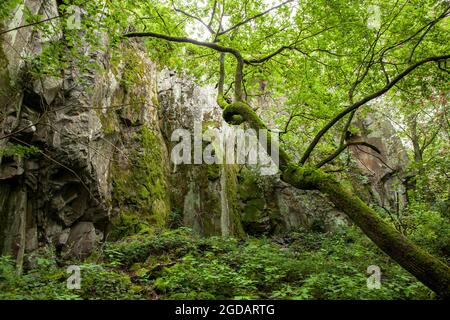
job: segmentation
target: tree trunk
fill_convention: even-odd
[[[375,211],[370,208],[358,197],[352,192],[344,188],[342,184],[335,179],[330,175],[323,173],[319,170],[300,167],[287,168],[283,173],[283,180],[300,189],[316,189],[326,194],[331,202],[340,210],[346,214],[376,245],[404,268],[412,274],[420,281],[444,299],[450,299],[450,268],[444,263],[417,246],[380,218]]]

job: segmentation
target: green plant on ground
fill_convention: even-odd
[[[0,298],[7,299],[219,299],[433,299],[433,293],[396,264],[376,247],[354,227],[345,227],[334,233],[322,233],[297,229],[269,238],[249,238],[242,240],[229,237],[200,237],[186,227],[150,235],[137,235],[107,243],[96,262],[80,262],[81,290],[68,290],[66,284],[68,275],[64,261],[58,261],[48,252],[34,255],[32,267],[27,267],[22,275],[16,275],[13,261],[7,257],[0,257]],[[380,266],[381,272],[381,289],[367,289],[368,265]]]

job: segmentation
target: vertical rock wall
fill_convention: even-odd
[[[242,235],[243,231],[240,222],[240,215],[237,204],[237,166],[233,165],[205,164],[185,164],[175,165],[172,161],[171,166],[170,179],[172,187],[172,197],[173,211],[178,215],[183,225],[189,226],[201,234],[208,235],[218,234],[227,235]],[[174,72],[165,69],[160,73],[159,84],[159,98],[161,105],[161,111],[162,129],[170,150],[179,142],[171,142],[172,133],[178,129],[185,129],[189,131],[193,140],[194,126],[198,128],[198,133],[202,134],[208,128],[215,128],[227,131],[228,125],[222,120],[221,111],[215,101],[215,92],[213,88],[203,88],[198,86],[188,77],[178,75]]]
[[[386,119],[369,115],[362,119],[357,120],[357,125],[359,129],[359,133],[350,137],[348,141],[365,141],[376,147],[380,152],[379,154],[370,148],[363,146],[350,146],[352,156],[356,162],[356,166],[362,174],[368,178],[365,184],[368,194],[365,199],[370,202],[375,203],[393,212],[400,212],[407,204],[406,188],[404,182],[404,169],[409,162],[406,150],[391,123]]]
[[[0,253],[17,256],[18,265],[22,264],[23,254],[44,245],[53,244],[59,252],[70,257],[83,257],[90,253],[96,244],[103,240],[111,225],[112,218],[122,212],[135,214],[149,225],[162,227],[170,209],[168,198],[166,175],[167,152],[159,128],[156,89],[156,67],[140,50],[137,43],[125,49],[123,60],[114,65],[107,53],[91,52],[91,60],[99,65],[100,69],[82,73],[74,63],[59,78],[41,75],[35,79],[29,76],[29,66],[24,62],[26,56],[38,55],[44,39],[30,28],[23,28],[4,35],[1,40],[0,54],[1,112],[0,204]],[[34,13],[42,14],[44,18],[58,15],[55,1],[30,1],[23,2]],[[1,29],[8,29],[25,24],[22,5]]]

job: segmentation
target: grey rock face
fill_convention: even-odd
[[[65,247],[73,256],[84,256],[93,249],[95,235],[102,235],[111,223],[112,199],[111,167],[120,157],[127,158],[127,152],[134,151],[123,148],[143,123],[157,130],[159,124],[156,106],[151,102],[156,100],[156,67],[142,54],[141,59],[145,69],[145,75],[135,90],[128,92],[120,83],[124,65],[115,66],[114,71],[109,62],[109,55],[96,52],[92,57],[105,67],[94,74],[82,74],[75,65],[67,69],[63,78],[44,76],[32,81],[23,82],[23,75],[28,73],[22,56],[39,54],[43,39],[28,27],[6,34],[0,43],[0,109],[1,115],[0,136],[4,137],[0,142],[0,150],[12,150],[11,154],[2,152],[0,160],[0,252],[17,256],[19,266],[25,250],[32,251],[41,246],[50,244]],[[42,14],[44,18],[57,15],[56,1],[29,1],[23,2],[32,12]],[[8,29],[25,23],[22,5],[2,29]],[[132,108],[116,108],[119,104],[128,105],[135,96],[142,96],[143,103],[134,103]],[[39,151],[21,155],[20,149],[35,146]],[[136,54],[141,54],[136,46]]]
[[[232,234],[237,235],[242,234],[239,215],[236,204],[236,191],[237,167],[232,165],[206,164],[194,164],[194,158],[191,164],[175,165],[172,161],[170,175],[173,210],[181,212],[184,225],[191,227],[199,233],[207,235],[219,234],[226,235]],[[229,130],[229,126],[223,121],[220,108],[216,103],[216,93],[212,87],[200,87],[190,78],[165,69],[159,74],[158,85],[159,99],[161,107],[162,130],[167,142],[169,152],[179,142],[172,142],[171,137],[173,132],[178,129],[184,129],[189,131],[193,143],[194,127],[197,126],[200,136],[206,129]],[[205,140],[204,145],[208,144]]]
[[[381,153],[379,154],[367,147],[363,146],[352,146],[350,149],[360,172],[368,178],[366,185],[369,195],[366,200],[377,204],[387,209],[398,211],[403,209],[407,205],[406,190],[404,182],[404,174],[403,169],[407,166],[409,162],[406,150],[396,132],[392,124],[386,119],[372,115],[359,120],[357,124],[360,130],[360,134],[350,137],[349,141],[365,141],[376,147]]]
[[[97,240],[96,230],[92,222],[79,222],[72,227],[69,234],[66,243],[65,241],[66,251],[65,256],[69,258],[83,258],[89,255],[95,247]]]
[[[334,231],[345,219],[344,215],[340,212],[334,209],[332,204],[319,191],[302,190],[296,189],[280,180],[279,175],[269,176],[260,176],[257,170],[250,168],[242,168],[239,180],[239,187],[238,191],[240,210],[242,213],[242,223],[246,232],[254,235],[279,233],[294,228],[302,227],[309,230],[324,231]]]

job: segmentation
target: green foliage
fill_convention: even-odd
[[[24,157],[26,158],[40,153],[41,152],[39,148],[35,146],[26,146],[18,144],[14,144],[8,143],[4,149],[0,149],[0,157],[7,156],[17,156]]]
[[[80,263],[82,281],[80,290],[70,290],[66,288],[67,275],[64,266],[57,266],[54,258],[46,254],[36,255],[34,267],[20,276],[16,276],[13,262],[7,257],[0,257],[0,298],[7,299],[145,299],[156,297],[163,299],[426,299],[432,298],[431,292],[377,249],[355,228],[344,229],[335,234],[307,232],[301,229],[272,238],[262,239],[249,238],[244,241],[231,238],[216,237],[200,238],[184,227],[152,236],[135,236],[116,242],[108,243],[101,256],[100,263]],[[369,265],[378,265],[381,269],[381,288],[369,290],[366,285],[367,277],[366,270]]]
[[[84,264],[80,266],[80,270],[82,278],[81,286],[79,294],[82,299],[94,299],[111,300],[124,299],[122,300],[131,299],[137,299],[142,298],[139,293],[143,290],[139,286],[132,283],[130,277],[125,273],[118,270],[111,270],[101,265],[93,264]]]
[[[167,298],[172,299],[220,299],[238,297],[254,298],[248,295],[254,284],[251,280],[238,272],[213,255],[213,252],[206,252],[203,259],[201,259],[189,254],[183,257],[181,262],[166,270],[155,282],[156,289],[167,294]]]
[[[151,255],[161,255],[165,252],[169,252],[172,250],[177,255],[187,253],[193,242],[196,238],[188,228],[181,228],[174,231],[170,231],[151,236],[145,236],[139,235],[127,238],[121,241],[108,244],[105,250],[105,255],[108,261],[115,264],[130,266],[134,263],[145,261],[145,259]]]
[[[36,258],[34,269],[20,276],[16,274],[13,260],[6,256],[0,256],[0,299],[9,300],[13,300],[17,299],[24,300],[56,300],[79,299],[77,293],[66,288],[66,275],[64,271],[56,266],[55,261],[50,255],[45,254]]]
[[[5,0],[0,3],[0,21],[2,21],[5,19],[9,18],[14,9],[23,1],[20,0]]]
[[[127,236],[141,234],[153,234],[153,228],[148,220],[144,215],[144,217],[137,213],[129,212],[124,211],[117,217],[113,219],[113,229],[110,235],[111,240],[116,240]]]
[[[302,286],[301,294],[308,299],[429,299],[431,292],[382,253],[366,238],[361,236],[360,232],[353,228],[348,230],[344,230],[332,237],[327,234],[310,234],[296,233],[292,234],[293,241],[291,245],[294,251],[298,253],[298,258],[305,261],[304,269],[311,273]],[[381,270],[381,288],[369,290],[366,286],[367,277],[366,270],[369,265],[378,265]]]
[[[239,180],[238,191],[241,199],[245,201],[248,200],[262,198],[267,187],[268,179],[264,179],[260,174],[258,174],[257,170],[248,169],[244,167],[240,172],[239,176]]]
[[[58,266],[55,262],[55,256],[49,252],[45,252],[33,258],[33,268],[18,276],[14,267],[14,263],[10,257],[4,256],[0,256],[0,299],[11,300],[68,300],[91,299],[115,300],[118,299],[133,299],[142,298],[142,288],[132,283],[129,276],[125,273],[118,270],[113,270],[108,267],[98,264],[80,263],[81,281],[80,289],[69,289],[67,286],[67,280],[70,274],[66,272],[66,266]]]
[[[125,62],[124,68],[120,82],[123,87],[128,90],[134,86],[145,85],[142,80],[144,76],[145,68],[144,62],[143,62],[141,57],[137,54],[135,48],[130,48],[121,53],[117,53],[120,54],[121,61]]]
[[[264,64],[252,63],[246,65],[243,80],[250,104],[254,97],[269,93],[274,100],[273,106],[259,112],[271,127],[286,128],[282,145],[297,159],[316,133],[335,115],[354,102],[369,96],[414,63],[428,57],[448,54],[450,41],[449,19],[434,20],[447,8],[445,2],[414,0],[403,3],[388,0],[346,2],[325,0],[293,2],[243,24],[239,23],[268,9],[267,1],[207,1],[201,4],[196,1],[100,1],[64,0],[58,8],[61,13],[67,12],[70,5],[80,5],[84,13],[80,30],[68,28],[65,20],[36,24],[33,28],[43,38],[38,54],[24,58],[33,80],[46,75],[60,77],[62,73],[74,69],[81,75],[75,81],[83,81],[101,68],[99,56],[108,54],[125,64],[121,86],[129,91],[141,80],[145,72],[139,55],[133,54],[134,48],[122,36],[129,31],[147,31],[181,37],[185,36],[217,43],[237,50],[248,60],[264,57],[285,46],[291,47]],[[66,290],[64,269],[56,265],[54,257],[38,257],[34,267],[18,277],[11,259],[0,257],[0,297],[8,299],[111,299],[144,297],[155,289],[162,298],[238,299],[243,298],[310,299],[402,299],[429,298],[430,292],[396,265],[353,229],[337,234],[308,233],[301,230],[275,239],[247,239],[243,243],[231,238],[197,238],[185,229],[159,234],[170,211],[159,137],[144,125],[136,136],[136,147],[126,168],[114,166],[114,201],[120,212],[111,236],[113,240],[131,236],[106,246],[102,264],[81,264],[85,280],[83,290],[76,292]],[[448,154],[448,95],[438,101],[432,96],[449,91],[448,73],[442,65],[428,64],[395,84],[385,96],[386,105],[378,107],[384,114],[395,113],[406,126],[404,137],[419,145],[411,155],[412,162],[409,170],[415,181],[408,213],[411,231],[410,237],[436,254],[448,259],[450,238],[448,224],[448,174],[450,166]],[[143,46],[151,59],[164,66],[193,75],[199,83],[217,84],[218,53],[192,44],[181,45],[148,37]],[[249,204],[246,214],[252,216],[262,209],[264,187],[257,176],[243,177],[239,193]],[[340,120],[323,138],[312,156],[312,162],[324,158],[335,150],[345,123]],[[365,269],[370,264],[379,265],[383,273],[382,289],[367,290]],[[17,145],[8,145],[0,154],[8,156],[31,156],[40,150]],[[225,58],[225,82],[232,90],[236,60],[228,53]],[[0,3],[0,21],[10,17],[19,0],[7,0]],[[368,28],[369,7],[374,5],[380,9],[380,27]],[[209,32],[192,15],[205,20],[214,31],[238,26],[222,36]],[[41,11],[35,15],[25,8],[26,23],[34,23],[46,18]],[[219,178],[217,168],[211,167],[207,175],[211,181]],[[109,122],[104,126],[113,134],[116,123]],[[180,213],[175,211],[172,220],[179,225]],[[213,3],[221,7],[211,16]],[[5,59],[1,56],[2,71],[6,70]],[[411,121],[410,114],[416,114],[419,121]],[[343,165],[343,153],[335,161]],[[303,167],[297,178],[304,181]],[[173,5],[190,14],[174,11]],[[358,133],[355,128],[349,127],[350,133]]]
[[[446,217],[436,211],[429,209],[428,205],[422,202],[412,202],[409,207],[409,211],[411,216],[411,225],[412,231],[410,237],[421,246],[428,248],[432,254],[438,255],[446,260],[450,264],[450,220],[448,216]]]
[[[147,241],[131,241],[109,249],[111,259],[127,265],[140,264],[137,268],[162,296],[169,299],[247,299],[252,298],[275,299],[430,299],[430,291],[405,272],[377,249],[355,229],[337,234],[311,233],[300,230],[274,239],[250,239],[243,243],[231,238],[212,237],[204,239],[192,238],[188,233],[170,232]],[[382,271],[382,287],[378,290],[369,290],[366,286],[367,275],[366,270],[370,264],[379,265]],[[162,269],[154,265],[170,266]],[[153,259],[149,254],[160,256]]]
[[[169,213],[167,225],[170,229],[174,229],[179,228],[183,226],[183,213],[181,209],[175,208]]]

